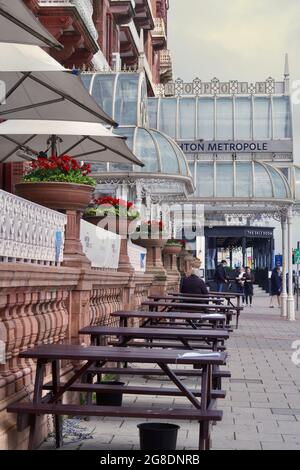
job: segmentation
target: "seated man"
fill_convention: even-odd
[[[181,293],[184,294],[198,294],[200,295],[198,296],[210,294],[209,293],[208,289],[204,281],[201,279],[199,270],[197,267],[193,267],[191,275],[183,279],[181,285]]]

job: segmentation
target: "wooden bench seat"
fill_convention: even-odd
[[[146,376],[144,375],[159,376],[167,376],[164,372],[158,368],[116,368],[112,367],[108,368],[103,368],[91,367],[87,373],[97,374],[101,375],[102,374],[127,375]],[[199,370],[191,370],[177,369],[172,371],[178,376],[181,377],[201,377],[203,371]],[[212,373],[213,377],[228,378],[232,377],[230,371],[220,370],[214,370]]]
[[[117,392],[121,392],[126,395],[127,394],[131,395],[134,394],[143,395],[166,396],[170,396],[181,397],[183,396],[182,392],[178,389],[172,388],[152,387],[138,386],[106,385],[82,383],[76,383],[67,390],[77,392],[88,392],[92,393],[94,392],[102,394],[112,393]],[[226,395],[226,391],[222,390],[215,390],[211,392],[214,399],[223,399]],[[53,390],[53,384],[50,382],[43,387],[44,390]],[[202,397],[201,391],[191,390],[193,394],[197,397]],[[60,386],[64,386],[63,382]]]
[[[185,408],[179,408],[167,407],[161,408],[133,407],[118,407],[87,405],[70,405],[41,403],[36,405],[31,403],[16,403],[7,408],[8,412],[20,414],[43,415],[68,416],[89,416],[110,417],[145,418],[154,419],[195,420],[200,422],[207,421],[221,421],[223,416],[223,412],[215,409],[210,409],[204,412],[199,409]]]
[[[176,343],[157,342],[135,341],[129,341],[126,345],[126,346],[131,347],[138,347],[155,348],[170,349],[174,349],[181,350],[179,349],[187,350],[187,346]],[[203,344],[201,345],[190,342],[193,349],[197,350],[197,349],[201,350],[202,349],[206,350],[210,348],[208,344]],[[117,346],[121,344],[117,341],[111,341],[107,344],[114,346]],[[226,351],[226,347],[222,345],[218,345],[217,348],[218,351]]]

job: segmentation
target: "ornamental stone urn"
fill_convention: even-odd
[[[92,186],[69,183],[51,182],[39,182],[35,183],[20,183],[15,186],[17,196],[24,198],[33,202],[51,209],[63,212],[67,215],[67,223],[65,231],[65,236],[64,259],[63,265],[74,267],[82,267],[80,266],[90,267],[90,262],[83,252],[82,245],[80,239],[80,224],[83,211],[89,204],[92,198],[93,188]]]
[[[136,240],[133,240],[135,244],[147,249],[146,268],[147,273],[155,275],[156,278],[166,278],[166,271],[163,264],[162,255],[162,250],[167,241],[167,240],[161,237],[156,239],[145,239],[141,238]]]
[[[177,263],[177,259],[180,254],[182,250],[182,246],[178,244],[179,245],[169,245],[167,244],[163,249],[163,257],[164,265],[166,269],[168,274],[170,273],[174,273],[179,274]]]

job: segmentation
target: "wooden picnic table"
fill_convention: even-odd
[[[150,300],[159,301],[169,301],[171,302],[186,301],[190,303],[194,303],[196,301],[199,303],[207,304],[210,302],[214,304],[220,305],[222,301],[226,300],[212,296],[208,296],[200,295],[194,298],[182,294],[175,297],[176,296],[166,295],[152,295],[148,296],[149,301]]]
[[[227,325],[230,326],[230,322],[234,313],[237,317],[236,324],[236,328],[238,328],[239,322],[240,311],[244,308],[231,305],[212,305],[200,303],[193,303],[191,302],[187,303],[179,301],[157,301],[145,301],[142,303],[142,307],[149,307],[149,310],[158,312],[159,311],[163,312],[168,311],[183,310],[187,312],[190,311],[203,312],[220,313],[224,313],[227,317]]]
[[[237,302],[236,306],[239,307],[241,306],[241,300],[244,295],[245,294],[239,293],[231,293],[227,292],[221,293],[211,291],[207,294],[194,294],[180,293],[168,292],[167,296],[168,295],[174,297],[180,297],[183,295],[186,297],[191,298],[206,297],[227,300],[228,304],[234,305],[232,302],[233,298],[237,300]]]
[[[150,343],[149,340],[157,340],[178,341],[182,343],[183,347],[190,350],[197,349],[197,344],[193,345],[190,341],[201,341],[206,343],[206,348],[211,347],[213,351],[217,351],[220,340],[223,342],[229,338],[229,334],[227,330],[206,330],[159,328],[137,328],[115,327],[89,326],[80,330],[79,334],[86,335],[90,335],[92,339],[92,344],[99,346],[102,336],[116,336],[119,340],[115,345],[120,347],[127,346],[130,341],[137,339],[143,339],[148,341],[146,342],[135,343],[135,346],[152,348],[157,347],[175,347],[177,346],[163,343],[161,346],[157,343]]]
[[[161,326],[161,321],[168,321],[183,320],[185,324],[191,327],[195,330],[200,330],[203,326],[207,328],[209,322],[213,328],[218,328],[225,329],[226,319],[226,315],[220,314],[210,314],[190,312],[183,312],[179,311],[171,312],[161,312],[139,311],[116,311],[111,314],[111,316],[120,318],[120,326],[128,327],[128,319],[145,319],[141,326],[142,327],[149,325],[153,326],[154,325]],[[169,322],[166,326],[171,326]]]
[[[156,350],[131,348],[67,345],[41,345],[20,354],[21,358],[37,360],[33,402],[18,403],[9,405],[6,411],[20,415],[30,415],[30,428],[29,449],[34,449],[38,432],[37,415],[55,415],[55,425],[56,447],[62,447],[62,416],[106,416],[136,418],[140,417],[152,419],[173,419],[194,420],[200,422],[199,439],[199,450],[208,450],[210,446],[210,426],[213,422],[222,420],[222,412],[215,409],[215,400],[212,388],[212,372],[213,366],[226,364],[226,353],[195,353],[179,350]],[[103,391],[103,385],[82,383],[80,380],[93,365],[99,363],[103,366],[108,362],[125,362],[149,364],[156,364],[169,378],[176,387],[174,393],[185,397],[193,405],[193,409],[186,407],[178,408],[171,406],[160,408],[130,406],[120,407],[96,406],[89,403],[78,405],[61,403],[66,392],[85,390],[87,393]],[[201,382],[201,394],[188,388],[170,367],[171,364],[196,366],[202,369]],[[73,376],[65,383],[60,383],[60,363],[63,359],[75,362],[85,362],[78,370],[74,371]],[[49,362],[52,367],[52,384],[44,385],[46,366]],[[52,390],[48,395],[43,396],[43,389]],[[125,386],[122,393],[126,393]]]

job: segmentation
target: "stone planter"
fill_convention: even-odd
[[[168,240],[160,238],[158,239],[143,239],[133,240],[135,244],[142,247],[147,249],[146,272],[154,275],[155,279],[160,283],[164,283],[166,280],[166,271],[163,264],[162,257],[162,249]]]
[[[176,256],[180,254],[182,249],[182,247],[181,246],[171,245],[166,245],[163,250],[163,254],[166,255],[176,255]]]
[[[16,185],[16,193],[18,196],[43,206],[66,213],[67,217],[67,223],[65,231],[65,236],[64,259],[63,265],[75,267],[86,266],[90,266],[90,262],[83,252],[82,245],[80,239],[80,223],[83,211],[89,204],[92,198],[93,188],[90,186],[70,183],[48,182],[43,182],[39,183],[20,183]]]
[[[45,182],[43,183],[22,183],[16,184],[16,194],[18,196],[54,210],[65,211],[69,210],[72,211],[83,211],[89,204],[92,197],[93,189],[91,186],[68,183]]]
[[[120,235],[121,237],[120,255],[118,271],[130,273],[134,272],[134,269],[130,262],[128,254],[128,239],[129,235],[135,231],[137,223],[138,221],[124,217],[102,216],[84,216],[85,221],[89,222],[104,229]]]
[[[150,249],[154,247],[158,247],[161,249],[163,248],[166,243],[166,240],[161,238],[157,238],[159,239],[141,239],[133,240],[135,244],[147,249]]]
[[[182,246],[170,245],[166,245],[163,250],[163,255],[164,265],[168,273],[174,273],[179,274],[177,263],[177,259],[180,254],[182,250]]]

